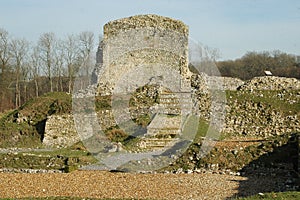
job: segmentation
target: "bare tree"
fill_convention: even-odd
[[[55,52],[55,61],[54,74],[57,78],[56,85],[56,90],[59,91],[63,91],[63,79],[62,81],[64,74],[65,76],[64,64],[65,66],[65,56],[64,43],[63,41],[59,41]]]
[[[71,93],[72,88],[74,80],[74,78],[79,69],[80,61],[80,56],[79,58],[80,53],[79,50],[78,37],[77,37],[73,35],[68,35],[66,41],[65,39],[64,46],[65,58],[67,69],[69,81],[68,88],[68,92]]]
[[[29,47],[29,43],[27,40],[23,39],[13,39],[11,43],[11,50],[13,57],[13,62],[15,69],[15,104],[16,108],[20,106],[21,104],[20,82],[21,78],[23,78],[23,80],[26,80],[27,72],[28,74],[27,66],[24,62],[26,58],[28,51]],[[24,95],[26,96],[26,91],[24,91]]]
[[[32,50],[31,52],[29,64],[30,68],[30,76],[32,80],[33,78],[35,85],[35,96],[38,97],[39,95],[39,89],[38,78],[40,74],[39,70],[40,64],[40,58],[39,49],[36,45]]]
[[[52,78],[53,78],[52,72],[53,74],[54,60],[54,52],[56,45],[56,41],[55,34],[53,33],[45,33],[40,36],[39,43],[38,43],[40,51],[40,55],[41,61],[45,68],[45,72],[49,80],[50,86],[50,91],[53,92],[53,82]]]
[[[1,72],[3,73],[5,71],[9,61],[11,57],[10,44],[9,36],[7,31],[1,28],[0,29],[0,56]]]
[[[79,34],[80,46],[80,51],[81,55],[80,55],[82,62],[82,69],[80,69],[84,72],[85,80],[86,78],[85,82],[88,86],[90,83],[90,76],[89,78],[92,68],[92,66],[94,66],[93,60],[95,60],[95,58],[93,56],[93,50],[95,46],[94,38],[95,38],[93,33],[88,31],[86,31]]]
[[[7,87],[9,83],[7,82],[8,80],[8,72],[9,62],[11,58],[11,54],[10,43],[9,33],[5,30],[1,28],[0,29],[0,109],[3,109],[5,104],[5,97],[7,94],[6,87]]]
[[[204,50],[206,51],[209,58],[214,62],[216,62],[217,59],[221,58],[221,54],[219,49],[217,48],[210,47],[206,46],[204,46]]]

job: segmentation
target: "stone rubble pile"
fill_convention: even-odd
[[[135,16],[132,16],[132,17],[115,20],[108,23],[104,26],[104,35],[107,37],[111,37],[115,35],[122,30],[124,31],[132,29],[138,29],[147,27],[148,28],[155,28],[160,27],[164,29],[169,30],[176,31],[182,34],[187,35],[188,33],[188,27],[182,22],[181,21],[156,15],[139,15]]]
[[[240,87],[239,86],[239,90],[299,90],[300,88],[300,80],[294,78],[278,77],[274,76],[265,76],[261,77],[255,77],[252,79],[246,82],[245,83],[245,84]]]

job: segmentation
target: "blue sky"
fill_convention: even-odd
[[[190,30],[190,37],[194,40],[198,41],[205,45],[219,49],[221,53],[222,59],[234,59],[242,56],[248,51],[280,50],[289,53],[300,55],[300,0],[294,0],[188,0],[80,0],[0,0],[0,27],[6,29],[13,37],[23,37],[33,42],[37,41],[41,34],[47,32],[53,32],[59,37],[63,37],[68,34],[84,31],[91,31],[98,35],[102,34],[102,26],[109,21],[116,19],[138,14],[157,14],[181,20],[189,26]]]

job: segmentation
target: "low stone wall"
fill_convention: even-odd
[[[57,148],[61,148],[70,146],[80,141],[88,138],[92,136],[95,130],[93,129],[105,130],[112,127],[116,126],[116,123],[114,119],[113,114],[111,110],[102,110],[96,113],[88,114],[82,113],[82,115],[75,115],[76,119],[74,119],[74,115],[55,115],[49,116],[46,122],[45,131],[43,142],[45,146]],[[80,130],[80,133],[77,132],[76,127]],[[75,126],[74,120],[77,124],[77,126]],[[93,124],[97,122],[99,124]]]
[[[209,90],[216,89],[216,88],[220,90],[229,90],[234,91],[245,83],[241,80],[237,78],[226,77],[212,76],[208,76],[208,75],[204,73],[197,74],[199,75],[194,74],[191,79],[191,86],[197,90],[198,90],[205,93],[209,92]]]
[[[48,117],[46,123],[45,128],[45,132],[43,142],[44,145],[57,148],[66,147],[71,145],[79,141],[80,141],[74,124],[73,116],[68,114],[64,114],[66,115],[52,115]]]
[[[234,101],[229,101],[229,105],[231,105],[227,107],[226,123],[223,132],[230,134],[235,134],[241,136],[251,136],[268,137],[282,134],[287,133],[300,132],[300,123],[299,116],[295,115],[291,115],[285,116],[280,112],[274,109],[267,105],[249,100],[242,104],[238,102]]]

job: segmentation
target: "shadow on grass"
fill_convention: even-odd
[[[272,152],[266,153],[250,163],[241,170],[241,175],[248,179],[239,183],[238,194],[230,199],[239,197],[243,197],[255,195],[259,193],[269,193],[289,191],[299,191],[299,187],[300,183],[299,178],[299,143],[300,134],[292,134],[287,143],[278,147],[274,147]]]

